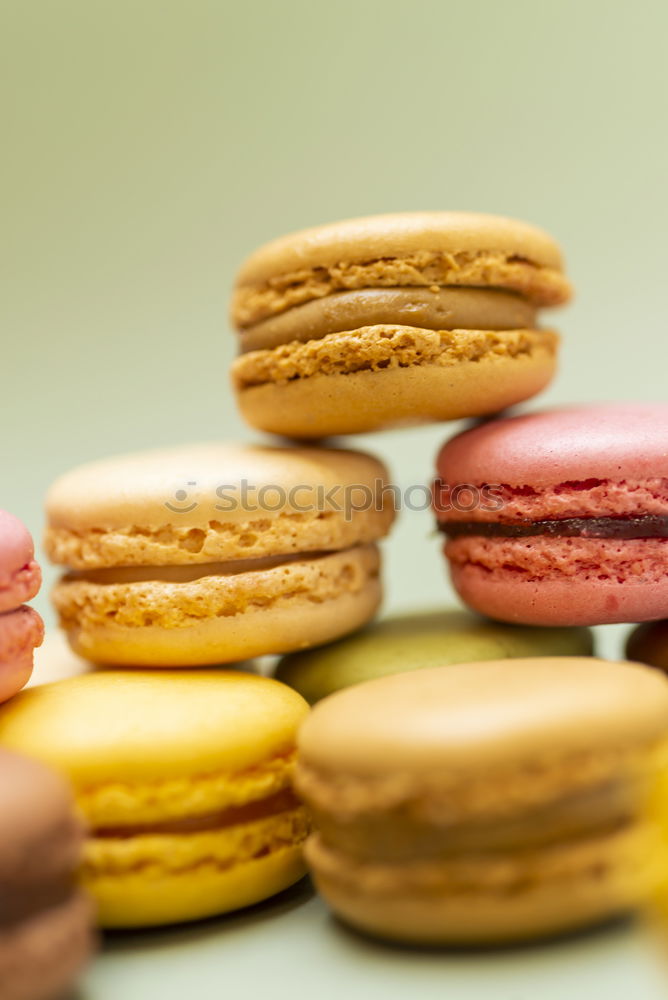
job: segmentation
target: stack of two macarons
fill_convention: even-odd
[[[75,469],[54,483],[47,500],[46,551],[67,570],[53,590],[53,599],[67,637],[78,656],[103,668],[26,691],[0,712],[0,744],[48,763],[69,778],[88,828],[81,878],[95,900],[99,924],[106,927],[148,926],[201,918],[253,904],[288,887],[306,873],[301,849],[308,831],[307,813],[292,791],[296,733],[309,708],[297,691],[253,671],[248,659],[326,642],[358,627],[373,617],[381,598],[377,541],[388,531],[395,510],[382,496],[387,474],[381,463],[360,453],[333,450],[250,447],[211,444],[126,456]]]

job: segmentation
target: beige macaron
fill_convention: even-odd
[[[393,675],[343,690],[318,703],[300,730],[296,787],[312,810],[318,832],[308,841],[306,854],[318,887],[335,911],[352,925],[382,937],[428,944],[500,942],[525,939],[582,927],[636,906],[649,889],[649,872],[643,868],[649,834],[639,808],[645,777],[668,739],[668,681],[659,672],[634,664],[571,657],[521,659],[458,664]]]
[[[384,465],[366,454],[340,450],[271,448],[214,443],[137,453],[82,466],[62,476],[48,491],[45,546],[50,559],[68,569],[53,590],[53,601],[73,649],[79,655],[95,662],[134,666],[193,666],[236,661],[321,644],[363,625],[376,613],[381,597],[377,540],[387,533],[394,517],[393,496],[385,488],[387,475]]]
[[[231,315],[239,334],[241,354],[231,369],[241,411],[251,426],[299,438],[368,431],[393,425],[489,414],[536,394],[551,380],[556,367],[557,335],[537,327],[536,312],[542,306],[563,304],[571,297],[558,246],[545,232],[528,224],[496,216],[456,212],[412,212],[353,219],[291,234],[261,247],[243,265],[237,277]]]

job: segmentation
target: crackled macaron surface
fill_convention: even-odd
[[[0,990],[3,1000],[54,1000],[70,988],[93,948],[91,903],[74,884],[83,846],[83,827],[75,815],[72,797],[65,780],[39,763],[2,750],[0,754],[0,930]]]
[[[243,264],[236,281],[231,318],[239,333],[241,355],[233,365],[232,374],[242,414],[253,427],[298,438],[368,431],[390,425],[488,414],[536,394],[551,380],[556,364],[557,334],[537,327],[536,311],[542,306],[557,305],[571,297],[558,246],[546,233],[528,224],[500,217],[458,212],[416,212],[354,219],[294,233],[263,246]]]
[[[435,505],[439,527],[447,537],[445,549],[455,587],[464,601],[476,611],[504,621],[540,625],[588,625],[652,620],[668,616],[668,406],[664,404],[608,404],[562,409],[490,422],[463,433],[445,444],[438,457]]]
[[[381,596],[377,540],[387,533],[394,516],[392,502],[382,491],[387,475],[384,465],[364,453],[320,449],[296,449],[210,444],[133,454],[81,467],[61,477],[48,492],[45,547],[52,560],[68,569],[53,591],[53,601],[75,652],[93,661],[133,666],[183,666],[215,664],[288,651],[331,640],[366,623],[376,612]]]
[[[469,661],[534,656],[586,656],[593,652],[593,635],[587,628],[534,628],[498,624],[464,611],[432,611],[395,616],[371,625],[349,637],[313,650],[288,655],[280,660],[275,677],[293,687],[312,703],[340,689],[391,674]]]
[[[174,671],[168,676],[159,671],[107,671],[87,675],[25,691],[0,711],[0,744],[46,762],[69,778],[89,830],[81,879],[97,902],[99,923],[106,927],[148,926],[195,919],[243,907],[273,895],[300,879],[304,871],[300,848],[307,831],[306,813],[291,791],[296,729],[309,709],[299,694],[271,679],[228,671]]]
[[[0,510],[0,702],[14,695],[26,684],[32,672],[34,650],[42,643],[44,632],[43,621],[37,611],[23,603],[37,596],[41,583],[41,570],[34,558],[34,547],[32,537],[22,522],[8,511]]]
[[[384,677],[334,694],[317,704],[299,732],[296,788],[312,810],[316,831],[307,841],[306,856],[319,889],[337,914],[355,926],[382,937],[421,943],[481,943],[526,939],[587,925],[632,907],[647,893],[649,876],[642,866],[648,833],[638,806],[647,771],[668,738],[668,681],[659,673],[641,665],[572,657],[518,659],[459,664]]]

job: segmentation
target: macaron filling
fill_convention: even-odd
[[[314,821],[323,839],[350,854],[386,862],[452,858],[477,853],[515,853],[569,841],[575,841],[613,832],[634,822],[634,806],[638,793],[637,783],[615,779],[565,795],[554,801],[518,809],[511,814],[491,813],[479,818],[463,816],[449,823],[444,817],[439,820],[424,815],[419,802],[401,804],[396,810],[356,814],[354,825],[329,813],[326,808],[313,807]]]
[[[562,518],[563,519],[516,522],[511,523],[476,521],[442,521],[437,528],[451,539],[467,535],[477,535],[485,537],[521,538],[542,535],[557,537],[572,537],[617,539],[668,538],[668,515],[647,515],[638,517]]]
[[[294,341],[303,342],[368,326],[402,325],[431,330],[471,329],[476,330],[508,330],[534,327],[536,322],[536,308],[518,294],[497,290],[435,287],[431,288],[379,288],[337,292],[322,299],[316,299],[253,325],[240,333],[240,353],[262,349],[269,349]]]
[[[449,484],[437,479],[434,490],[434,502],[439,530],[447,536],[445,551],[455,573],[493,575],[496,580],[506,579],[555,580],[577,577],[604,580],[661,580],[665,575],[665,557],[668,534],[668,481],[660,478],[633,482],[592,478],[558,483],[550,486],[471,484]],[[492,513],[486,503],[472,504],[470,511],[465,508],[476,497],[487,500],[491,497],[497,509]],[[451,503],[456,494],[464,504]]]
[[[53,589],[53,600],[65,628],[85,629],[98,625],[107,626],[111,623],[134,627],[144,627],[159,624],[164,628],[183,627],[213,616],[220,618],[230,617],[249,610],[261,611],[284,600],[320,603],[334,599],[344,593],[357,593],[372,584],[377,584],[380,571],[380,558],[377,545],[356,545],[342,551],[291,556],[217,564],[197,564],[162,567],[123,567],[89,571],[65,575]]]
[[[105,584],[157,581],[184,583],[214,576],[234,576],[246,573],[268,570],[300,561],[318,559],[334,554],[331,552],[315,551],[307,553],[294,553],[272,556],[204,563],[157,566],[124,566],[85,570],[72,570],[63,577],[64,581],[84,580],[92,583]]]
[[[176,834],[197,833],[224,829],[231,826],[253,822],[300,808],[299,801],[289,787],[270,796],[240,805],[231,806],[220,810],[200,815],[139,824],[132,820],[125,824],[98,827],[92,833],[97,838],[116,838],[146,834]]]

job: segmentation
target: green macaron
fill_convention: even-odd
[[[506,625],[487,620],[465,611],[441,610],[399,615],[373,624],[345,639],[320,647],[288,655],[281,659],[275,673],[276,678],[293,687],[312,704],[338,690],[378,677],[408,671],[463,662],[539,656],[584,656],[593,653],[593,633],[587,628],[548,628]]]

